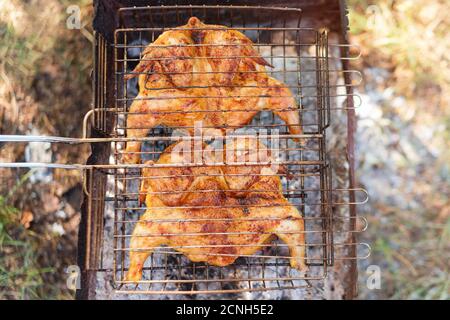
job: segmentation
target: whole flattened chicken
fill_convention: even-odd
[[[230,165],[151,167],[143,169],[143,178],[141,186],[141,201],[145,199],[147,209],[135,226],[130,243],[130,265],[125,280],[135,282],[141,280],[144,263],[156,248],[166,245],[185,255],[193,262],[204,262],[217,266],[225,266],[231,264],[240,256],[252,255],[273,239],[275,235],[288,245],[290,252],[290,265],[302,271],[306,272],[304,222],[298,210],[284,198],[280,179],[276,174],[276,168],[269,164],[261,165]],[[181,142],[168,147],[160,157],[156,164],[181,164],[192,163],[192,159],[186,159],[189,153],[174,154],[174,150],[187,142]],[[234,145],[236,151],[243,147],[249,147],[247,142]],[[215,160],[220,159],[223,155],[212,155]],[[244,157],[249,156],[252,152],[245,151]]]
[[[263,59],[253,47],[251,40],[241,33],[223,26],[203,24],[197,17],[191,17],[186,25],[164,32],[143,51],[143,58],[126,80],[139,75],[139,93],[130,107],[126,125],[128,137],[145,137],[151,128],[161,125],[186,129],[192,133],[195,122],[202,121],[203,128],[210,128],[205,132],[213,135],[224,132],[226,128],[234,129],[247,125],[257,113],[263,110],[271,110],[286,122],[292,134],[302,134],[299,110],[295,99],[288,87],[279,81],[267,75],[265,67],[271,65]],[[141,143],[136,140],[127,143],[123,158],[126,163],[140,163],[139,154]]]

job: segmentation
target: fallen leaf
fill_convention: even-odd
[[[21,217],[20,223],[27,229],[30,227],[30,224],[33,220],[33,213],[30,211],[23,211]]]
[[[450,205],[445,205],[440,211],[438,217],[439,220],[442,221],[446,221],[446,218],[447,220],[449,216],[450,218]]]

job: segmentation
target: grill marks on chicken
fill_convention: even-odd
[[[257,113],[263,110],[271,110],[286,122],[292,134],[301,134],[300,117],[296,100],[287,86],[267,74],[265,67],[271,65],[260,56],[253,46],[251,40],[241,33],[223,26],[203,24],[197,17],[191,17],[186,25],[164,32],[144,50],[143,57],[132,74],[124,78],[128,79],[139,75],[139,94],[131,105],[127,119],[127,137],[145,137],[150,129],[159,125],[182,128],[192,133],[195,122],[202,121],[203,128],[211,128],[205,132],[212,135],[222,134],[226,128],[234,129],[247,125]],[[127,143],[124,159],[127,163],[138,163],[140,159],[139,154],[141,143],[135,141]]]
[[[302,271],[306,271],[305,252],[304,221],[296,208],[283,196],[281,180],[277,175],[278,169],[271,157],[265,154],[261,144],[250,148],[250,141],[230,142],[231,147],[220,153],[207,153],[208,146],[204,145],[200,154],[201,162],[196,161],[196,152],[192,151],[191,142],[180,142],[167,148],[153,167],[143,169],[139,202],[146,202],[147,209],[135,226],[130,242],[130,264],[126,280],[134,282],[141,280],[144,263],[156,248],[167,246],[195,262],[205,262],[212,265],[225,266],[234,262],[238,257],[252,255],[260,250],[276,236],[286,243],[290,250],[290,265]],[[247,125],[257,113],[263,110],[271,110],[286,122],[292,134],[302,134],[299,111],[294,97],[287,86],[267,74],[265,67],[271,65],[254,50],[252,42],[240,32],[217,25],[206,25],[193,16],[186,25],[165,32],[144,50],[142,59],[129,78],[139,75],[139,94],[131,105],[126,125],[128,137],[145,137],[151,128],[160,125],[184,128],[192,135],[196,122],[201,121],[206,135],[222,135],[227,128],[234,129]],[[127,142],[124,160],[129,163],[139,163],[140,142]],[[256,158],[256,164],[236,164],[236,160],[246,162]],[[231,155],[229,150],[237,151]]]
[[[147,209],[135,226],[130,243],[130,265],[125,281],[140,281],[145,261],[156,248],[165,245],[185,255],[193,262],[205,262],[211,265],[224,266],[231,264],[240,256],[252,255],[260,250],[276,236],[286,243],[289,249],[291,266],[306,272],[305,252],[304,222],[298,210],[284,198],[280,179],[276,174],[276,167],[270,163],[258,165],[241,165],[177,166],[193,159],[188,159],[189,153],[175,153],[174,149],[188,142],[180,142],[169,147],[160,157],[156,164],[173,164],[173,167],[151,167],[143,169],[141,189],[141,201],[145,200]],[[225,159],[226,154],[214,154],[214,160]],[[237,149],[248,146],[248,142],[232,145]],[[254,151],[246,151],[245,156],[251,156]],[[273,160],[268,156],[269,163]]]

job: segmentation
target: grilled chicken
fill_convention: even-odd
[[[286,243],[290,251],[290,266],[306,272],[305,252],[304,222],[298,210],[284,198],[280,179],[270,163],[254,165],[215,165],[205,166],[206,158],[203,153],[203,166],[185,166],[189,153],[174,154],[174,149],[187,142],[181,142],[169,147],[160,157],[155,165],[172,164],[172,167],[150,167],[143,170],[143,181],[141,185],[142,201],[145,197],[147,209],[135,226],[130,243],[130,265],[125,280],[135,282],[141,280],[144,263],[156,248],[167,245],[180,254],[185,254],[192,262],[203,262],[217,266],[226,266],[232,263],[240,256],[249,256],[260,250],[276,236]],[[246,142],[233,145],[237,149],[248,144]],[[213,155],[215,161],[224,155]],[[256,151],[247,152],[243,156],[248,156]]]
[[[127,119],[127,137],[145,137],[150,129],[159,125],[182,128],[192,133],[196,122],[201,121],[206,134],[222,134],[226,128],[234,129],[247,125],[257,113],[263,110],[271,110],[286,122],[292,134],[301,134],[300,116],[296,100],[288,87],[279,81],[267,75],[265,67],[271,65],[259,55],[252,45],[251,40],[241,33],[223,26],[203,24],[197,17],[191,17],[186,25],[164,32],[144,50],[143,57],[132,73],[124,78],[139,77],[139,93],[131,105]],[[127,143],[123,159],[128,163],[139,163],[141,142],[133,141]]]

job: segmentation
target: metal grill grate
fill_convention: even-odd
[[[356,245],[349,243],[333,243],[333,232],[344,232],[333,228],[333,218],[331,213],[332,201],[331,169],[326,157],[325,135],[330,119],[329,72],[340,72],[328,69],[328,48],[327,33],[301,27],[301,9],[208,6],[162,7],[123,8],[119,10],[120,25],[115,34],[116,103],[114,112],[117,125],[113,133],[116,138],[127,138],[127,117],[132,113],[129,108],[137,94],[135,82],[124,80],[124,75],[131,74],[131,70],[143,59],[142,53],[149,43],[154,42],[164,31],[184,25],[190,17],[198,17],[208,24],[220,24],[241,32],[251,39],[259,54],[275,67],[260,72],[264,72],[286,84],[294,95],[300,108],[302,134],[298,136],[307,141],[304,146],[294,143],[286,125],[271,112],[264,111],[255,116],[251,123],[243,129],[234,128],[241,135],[250,135],[249,130],[270,132],[277,128],[279,133],[281,161],[280,165],[286,166],[287,172],[283,174],[276,174],[282,178],[284,197],[297,207],[305,222],[305,231],[297,231],[306,235],[307,263],[312,271],[304,275],[289,266],[289,252],[286,245],[277,240],[260,246],[262,250],[253,255],[239,257],[231,266],[221,267],[190,261],[178,251],[184,247],[191,247],[189,243],[184,246],[150,248],[156,249],[145,266],[142,280],[136,285],[124,279],[129,266],[130,241],[134,227],[147,208],[137,205],[138,187],[145,178],[133,168],[120,168],[114,176],[114,231],[114,280],[121,292],[168,294],[234,292],[297,288],[307,285],[304,280],[323,279],[335,259],[345,259],[345,257],[335,257],[334,247]],[[145,141],[140,154],[142,159],[157,160],[162,152],[174,142],[172,134],[174,129],[186,129],[186,126],[168,128],[164,127],[148,128],[150,141]],[[114,143],[115,164],[122,165],[121,155],[126,147],[120,143]],[[188,219],[178,219],[177,223],[193,223]],[[287,14],[277,15],[280,10]],[[214,96],[203,97],[212,100]],[[204,112],[199,109],[191,112]],[[163,99],[174,99],[170,96]]]

